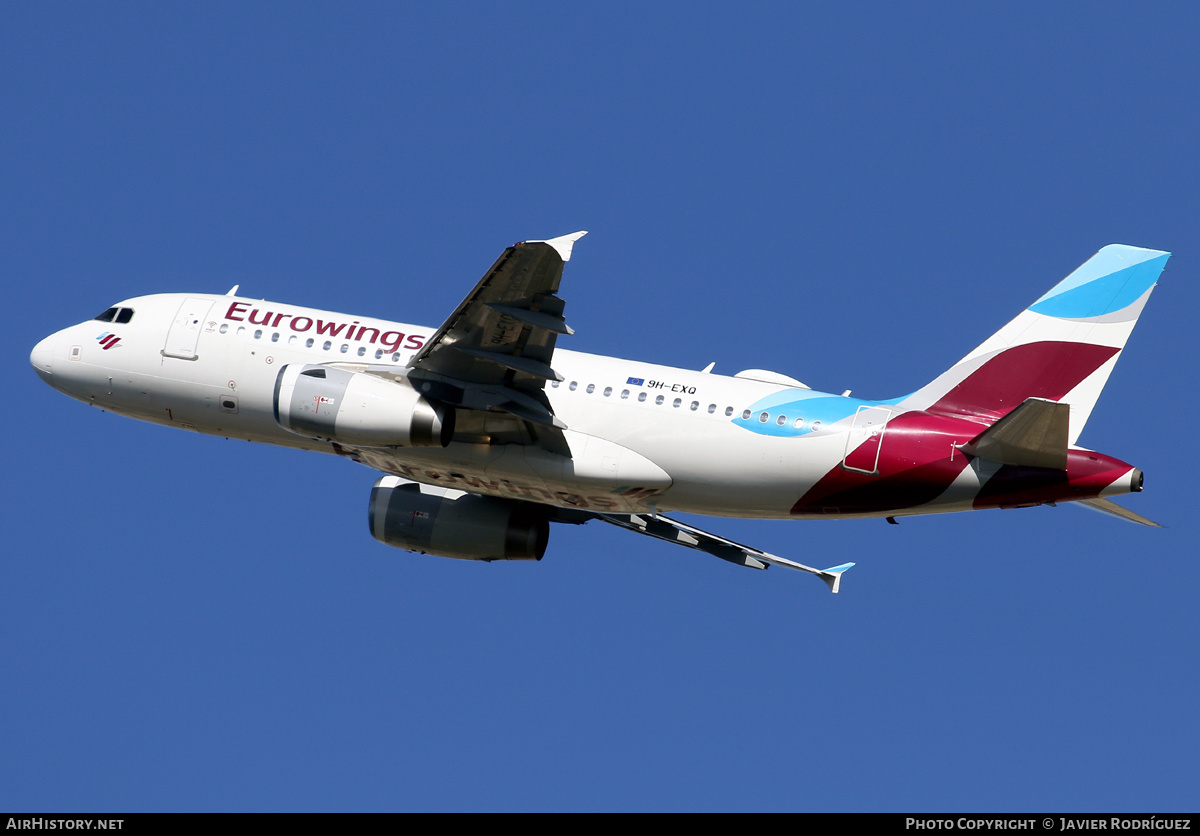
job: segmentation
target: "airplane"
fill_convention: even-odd
[[[820,392],[782,373],[753,368],[732,376],[664,366],[556,348],[559,337],[570,335],[559,290],[564,267],[583,232],[509,246],[443,324],[436,329],[246,298],[236,294],[158,294],[128,299],[38,342],[29,358],[38,375],[55,389],[102,410],[191,431],[340,455],[382,472],[369,495],[369,529],[379,542],[410,551],[471,560],[541,560],[551,525],[600,521],[758,570],[778,565],[818,576],[835,594],[850,563],[819,569],[742,544],[668,517],[665,512],[766,519],[878,518],[1074,502],[1145,525],[1157,525],[1108,499],[1143,489],[1142,471],[1114,458],[1076,443],[1170,254],[1126,245],[1107,245],[946,372],[910,394],[881,401]]]

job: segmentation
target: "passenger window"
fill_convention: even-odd
[[[227,333],[228,329],[228,323],[224,323],[220,326],[219,331],[222,335],[223,334]]]
[[[256,329],[253,336],[256,340],[261,338],[262,334],[263,333],[261,329]]]
[[[710,414],[714,414],[716,410],[716,404],[710,404],[708,407],[708,413]]]
[[[244,326],[239,326],[237,332],[237,336],[240,336],[239,337],[244,335],[246,331],[246,327]]]
[[[639,393],[637,399],[639,403],[645,402],[647,398],[647,393],[643,391]]]
[[[344,353],[343,354],[347,353],[349,348],[348,344],[342,344],[340,348],[340,353]]]
[[[663,405],[665,398],[661,394],[656,397],[655,402],[656,405]]]
[[[323,345],[323,350],[328,351],[331,349],[332,345],[331,341],[325,341]]]
[[[378,360],[382,358],[383,354],[383,350],[381,349],[376,349],[375,355],[375,359]]]
[[[799,429],[803,427],[804,423],[804,420],[801,416],[800,418],[796,418],[793,424],[793,428]]]
[[[360,346],[357,353],[359,357],[365,356],[366,352],[366,351],[365,347],[361,346]]]
[[[731,406],[727,406],[725,412],[725,416],[730,418],[733,414],[733,407]]]
[[[697,411],[700,402],[694,401],[690,403],[690,410],[693,411]]]
[[[574,391],[578,388],[578,384],[576,381],[572,381],[569,385],[569,389],[570,391]]]
[[[784,426],[787,421],[787,416],[781,414],[777,420],[777,426]]]
[[[392,354],[392,362],[398,362],[400,357],[399,353],[397,352]]]
[[[677,398],[673,400],[673,406],[674,408],[678,408],[680,407],[682,402],[680,398]]]
[[[305,346],[307,348],[312,348],[314,344],[314,339],[309,337],[306,341]]]
[[[759,416],[760,423],[766,423],[769,418],[769,414],[766,412],[762,412]]]
[[[611,395],[612,391],[612,387],[606,387],[603,392],[604,397],[608,397]]]
[[[291,335],[288,340],[288,345],[295,345],[298,341],[298,337],[295,335]]]
[[[813,432],[818,432],[821,426],[821,421],[815,421],[811,423],[810,430]]]
[[[747,409],[742,412],[742,420],[749,420],[751,416],[751,410]]]
[[[276,332],[272,334],[271,339],[272,342],[278,342],[280,336],[278,332]]]
[[[595,388],[594,384],[588,384],[586,391],[588,394],[592,394],[595,390]]]
[[[628,399],[630,393],[628,389],[623,389],[620,396],[622,400],[627,399]]]

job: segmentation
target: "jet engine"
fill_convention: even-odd
[[[389,546],[445,557],[476,560],[541,560],[547,546],[549,534],[549,513],[536,504],[478,495],[424,485],[391,476],[378,479],[372,490],[369,509],[369,521],[373,537]]]
[[[431,402],[405,383],[392,381],[370,374],[352,372],[327,366],[290,364],[282,367],[277,377],[274,394],[274,416],[280,426],[299,435],[333,441],[352,446],[379,447],[397,446],[416,447],[447,446],[453,435],[455,413],[453,407]]]

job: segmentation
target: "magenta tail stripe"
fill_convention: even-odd
[[[1049,341],[1021,345],[1006,349],[986,362],[929,408],[929,412],[953,415],[973,416],[992,422],[1031,397],[1059,400],[1121,350],[1115,347],[1083,343]]]

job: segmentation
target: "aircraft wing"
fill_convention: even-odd
[[[528,241],[509,246],[441,327],[407,364],[412,381],[429,384],[424,390],[465,408],[480,410],[499,409],[525,421],[562,429],[566,426],[554,417],[542,390],[546,380],[563,379],[550,367],[557,336],[572,333],[562,317],[564,301],[556,295],[565,262],[570,258],[572,247],[586,232],[582,231],[546,241]]]
[[[842,573],[855,564],[849,563],[821,570],[726,539],[661,515],[626,515],[596,514],[593,518],[642,534],[704,552],[733,563],[758,569],[767,569],[773,564],[813,574],[821,578],[834,593],[838,593]]]

